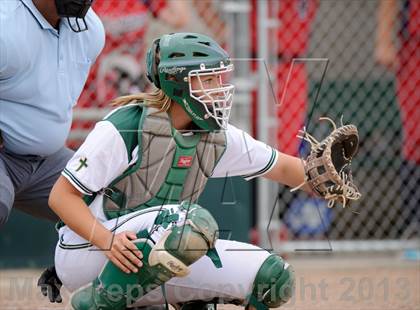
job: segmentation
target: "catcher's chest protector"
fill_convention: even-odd
[[[171,127],[170,121],[166,113],[157,113],[156,109],[146,108],[139,122],[139,134],[138,139],[139,143],[137,163],[103,190],[104,194],[104,212],[108,218],[114,218],[135,211],[149,207],[167,204],[177,204],[184,200],[195,202],[204,189],[207,180],[224,151],[226,146],[225,132],[211,133],[196,133],[188,135],[182,135]]]

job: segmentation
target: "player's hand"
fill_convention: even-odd
[[[107,258],[123,271],[127,273],[134,272],[134,273],[138,272],[138,269],[143,265],[141,260],[143,256],[141,252],[137,247],[131,240],[137,239],[135,232],[125,231],[114,235],[111,246],[109,250],[105,251]]]
[[[62,285],[62,283],[58,277],[55,268],[55,266],[50,266],[52,267],[47,268],[41,275],[38,281],[37,286],[41,287],[41,292],[44,296],[48,296],[49,299],[51,303],[58,302],[56,303],[60,303],[62,302],[62,298],[60,294],[60,290]]]

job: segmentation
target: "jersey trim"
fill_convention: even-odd
[[[227,142],[228,144],[227,139],[228,141],[227,134],[227,130],[225,130],[223,131],[225,139],[224,149],[220,156],[219,157],[216,161],[214,166],[213,168],[213,172],[212,170],[211,174],[212,176],[217,165],[218,164],[225,153],[227,148]]]
[[[138,131],[139,121],[143,113],[144,108],[140,105],[136,103],[137,104],[130,104],[122,106],[111,112],[106,116],[105,115],[104,121],[108,121],[115,127],[122,138],[126,148],[129,163],[132,159],[132,153],[138,143]]]
[[[119,228],[126,223],[131,220],[141,215],[152,212],[158,212],[162,211],[162,206],[159,206],[155,207],[151,207],[147,209],[139,211],[138,211],[134,214],[121,222],[117,221],[115,226],[109,230],[113,233]],[[65,250],[74,250],[92,247],[93,246],[95,246],[89,242],[87,242],[76,244],[68,244],[64,243],[64,237],[62,234],[59,240],[59,247]]]
[[[107,114],[103,117],[103,120],[106,120],[111,116],[122,109],[129,107],[138,106],[140,105],[136,103],[131,103],[133,104],[128,104],[120,106],[112,110]]]
[[[276,150],[272,148],[272,153],[269,161],[265,167],[257,172],[252,174],[245,175],[241,176],[246,180],[248,181],[252,179],[262,175],[266,173],[274,167],[275,163],[276,163],[278,158],[278,154]]]
[[[75,187],[82,193],[90,196],[94,194],[94,192],[92,191],[80,182],[66,167],[61,174]]]

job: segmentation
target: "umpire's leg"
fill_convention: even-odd
[[[20,210],[33,216],[40,218],[47,219],[51,221],[58,221],[58,216],[48,207],[48,198],[54,184],[70,159],[74,153],[73,151],[65,147],[62,148],[62,149],[40,161],[32,163],[33,172],[32,172],[28,186],[22,191],[16,194],[14,206]]]
[[[6,166],[4,162],[2,157],[0,155],[0,214],[0,228],[2,228],[7,221],[13,204],[15,194],[14,193],[14,187],[10,177],[7,171]]]

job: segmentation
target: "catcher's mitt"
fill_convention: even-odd
[[[337,129],[334,122],[330,119],[325,117],[319,120],[329,120],[335,129],[323,140],[319,142],[305,130],[301,131],[299,137],[310,143],[311,147],[311,152],[304,162],[305,178],[305,182],[292,190],[293,191],[308,183],[314,192],[328,201],[328,207],[333,207],[336,201],[340,202],[344,208],[349,200],[357,200],[362,196],[353,182],[350,167],[351,161],[357,152],[359,141],[358,132],[356,126],[352,125],[343,125]]]

